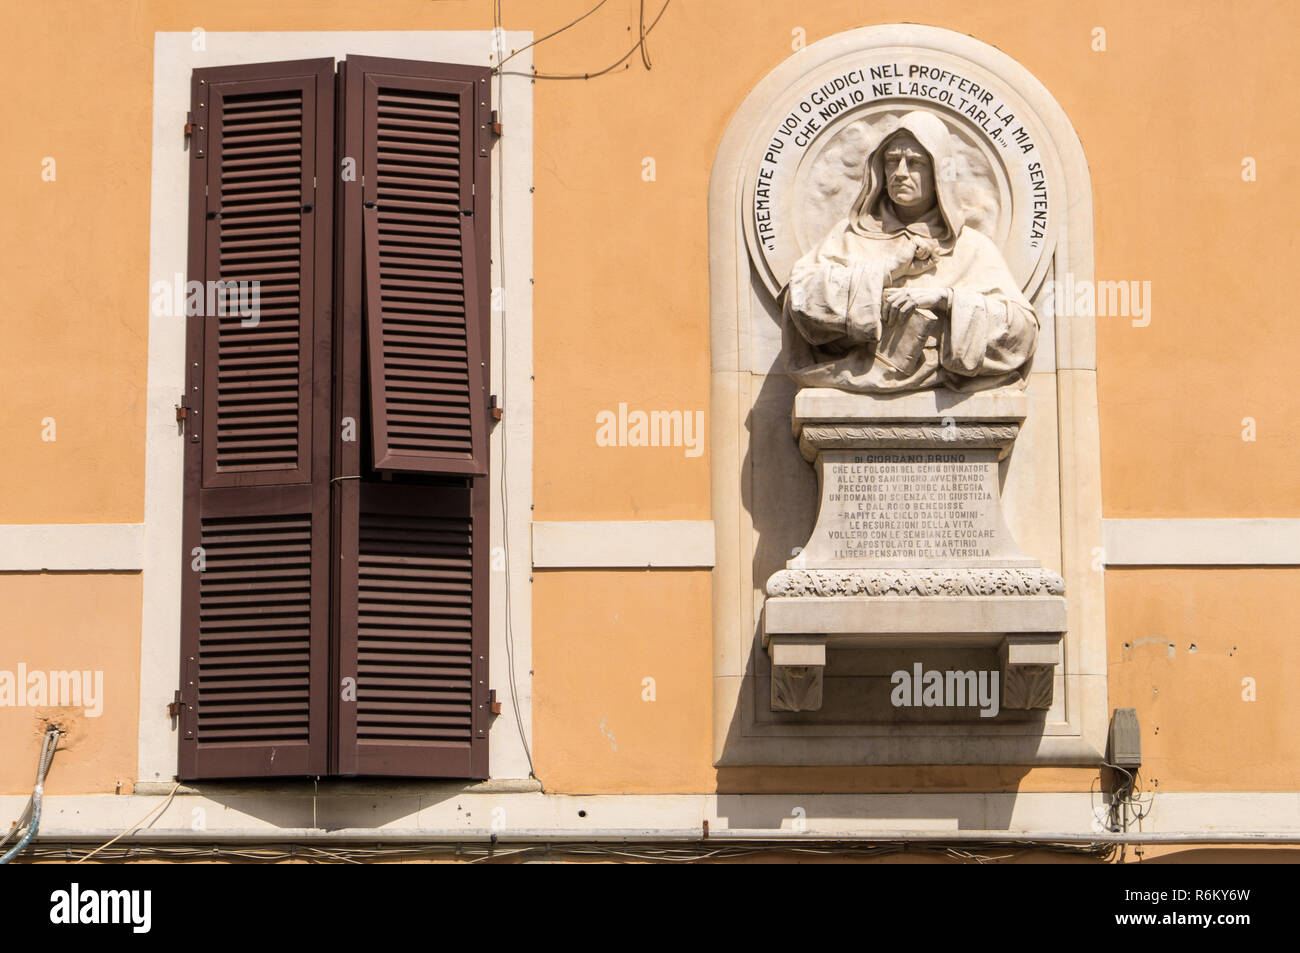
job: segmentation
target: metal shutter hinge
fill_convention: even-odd
[[[185,395],[181,395],[180,402],[175,405],[176,417],[177,422],[184,424],[187,420],[189,416],[189,409]]]
[[[174,697],[172,702],[168,704],[167,709],[169,717],[175,718],[180,716],[184,708],[184,704],[181,696],[181,692],[178,688],[174,693]]]
[[[500,715],[502,710],[501,703],[496,698],[496,690],[491,688],[488,692],[488,706],[489,710],[492,715]]]
[[[493,134],[498,137],[502,135],[502,125],[499,119],[499,114],[497,110],[491,110],[491,129]]]
[[[204,158],[206,143],[206,132],[205,128],[206,116],[206,108],[196,115],[193,111],[187,111],[184,129],[185,141],[194,159]]]
[[[494,394],[489,396],[489,402],[488,406],[491,415],[494,420],[498,421],[503,418],[503,408],[498,405],[498,396]]]

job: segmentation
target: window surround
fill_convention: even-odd
[[[532,482],[532,85],[525,76],[498,78],[493,100],[505,130],[492,154],[492,321],[491,381],[505,414],[491,433],[491,500],[490,681],[503,708],[490,727],[490,776],[494,779],[527,779],[530,769],[520,736],[531,739],[531,594],[529,585]],[[361,32],[206,32],[199,51],[192,33],[155,33],[149,286],[186,277],[189,157],[182,131],[189,106],[190,74],[194,68],[285,60],[362,55],[491,66],[495,43],[517,50],[532,42],[532,32],[454,31],[369,31]],[[166,716],[179,673],[183,443],[178,434],[174,408],[184,390],[185,320],[172,314],[149,318],[138,781],[147,784],[171,779],[177,771],[176,722]],[[519,71],[529,72],[532,61],[526,52],[517,57]],[[517,696],[512,697],[507,664],[512,658]]]

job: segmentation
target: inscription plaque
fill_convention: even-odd
[[[810,568],[846,566],[934,566],[1037,565],[1020,551],[1002,519],[996,449],[965,449],[954,452],[894,450],[868,451],[823,451],[817,458],[821,496],[818,521],[807,546],[789,565]]]

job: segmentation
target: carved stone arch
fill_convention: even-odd
[[[762,79],[735,112],[719,148],[712,172],[709,201],[710,250],[712,511],[717,557],[713,586],[715,763],[725,765],[940,764],[1097,764],[1104,750],[1107,721],[1104,590],[1100,567],[1101,507],[1094,320],[1056,307],[1058,298],[1094,278],[1091,182],[1082,146],[1065,113],[1041,83],[1008,55],[969,36],[929,26],[890,24],[841,32],[794,53]],[[775,298],[791,263],[853,187],[855,156],[903,110],[920,107],[936,112],[961,142],[970,174],[996,199],[973,224],[998,243],[1039,314],[1042,329],[1026,393],[1031,408],[1013,453],[1000,469],[1006,518],[1025,551],[1049,566],[1059,566],[1069,595],[1068,631],[1054,677],[1054,703],[1038,721],[996,725],[886,724],[830,712],[820,722],[768,710],[769,661],[759,648],[764,582],[807,537],[817,508],[815,478],[789,435],[794,385],[782,372],[779,315]]]

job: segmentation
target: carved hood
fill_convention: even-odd
[[[938,240],[940,253],[949,253],[964,225],[964,217],[958,196],[955,176],[941,174],[954,160],[950,134],[942,121],[930,113],[918,110],[906,114],[900,119],[898,127],[883,138],[868,155],[863,187],[850,212],[849,221],[853,231],[866,237],[889,238],[905,229],[925,235],[924,219],[912,227],[905,227],[895,216],[885,186],[884,157],[887,145],[902,132],[909,132],[929,155],[936,189],[938,211],[947,229],[947,235],[927,235]]]

